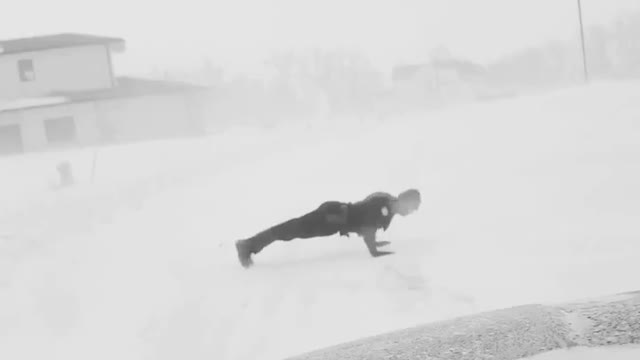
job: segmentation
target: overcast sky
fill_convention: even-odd
[[[521,48],[552,39],[562,39],[573,35],[578,29],[576,0],[257,0],[93,0],[13,0],[9,12],[5,11],[0,27],[1,39],[67,31],[91,33],[123,37],[127,40],[127,55],[118,59],[121,71],[137,71],[160,67],[199,65],[203,56],[208,55],[214,63],[238,69],[253,68],[275,49],[298,49],[348,47],[362,50],[381,66],[390,66],[395,62],[418,60],[439,43],[445,45],[454,53],[481,62],[486,62]],[[582,0],[584,17],[587,23],[610,21],[616,15],[631,9],[640,9],[640,0]]]

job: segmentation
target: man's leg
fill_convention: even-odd
[[[294,218],[269,228],[249,238],[242,240],[238,240],[236,243],[236,247],[241,264],[245,267],[250,267],[253,263],[251,257],[252,254],[257,254],[269,245],[278,240],[288,241],[302,234],[298,234],[300,227],[301,218]]]
[[[340,230],[340,226],[346,221],[346,210],[341,203],[335,202],[325,202],[315,210],[300,217],[294,218],[274,226],[259,233],[250,238],[236,242],[236,245],[241,263],[246,267],[252,265],[251,255],[259,253],[267,246],[278,240],[283,241],[290,241],[294,239],[304,239],[308,238],[330,236],[336,233]]]
[[[290,241],[296,238],[302,238],[306,236],[304,225],[304,217],[297,217],[299,218],[294,218],[269,228],[246,240],[250,243],[251,252],[256,254],[263,250],[266,247],[276,241]]]

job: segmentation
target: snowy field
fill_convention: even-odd
[[[0,359],[275,359],[386,331],[475,312],[534,302],[556,302],[639,289],[640,188],[640,83],[595,84],[539,96],[472,105],[431,113],[397,118],[362,128],[351,122],[341,134],[331,133],[330,128],[274,130],[267,134],[244,128],[203,139],[167,141],[99,149],[95,177],[91,182],[94,149],[0,158],[0,341]],[[233,242],[288,218],[313,209],[323,200],[357,200],[376,190],[396,192],[417,186],[423,193],[424,207],[412,217],[398,218],[380,239],[391,241],[396,255],[372,260],[360,239],[337,237],[274,244],[255,258],[256,266],[247,272],[238,265]],[[54,190],[57,162],[71,160],[79,184],[71,188]]]

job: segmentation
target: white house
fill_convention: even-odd
[[[0,41],[0,154],[37,151],[61,147],[91,145],[96,144],[195,134],[203,130],[206,88],[189,84],[127,77],[117,77],[114,73],[111,54],[124,51],[124,39],[80,34],[57,34],[28,38]]]

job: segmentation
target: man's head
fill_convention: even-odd
[[[403,216],[409,215],[415,211],[420,207],[421,203],[421,196],[420,192],[416,189],[409,189],[404,191],[398,195],[398,199],[395,205],[395,212]]]

